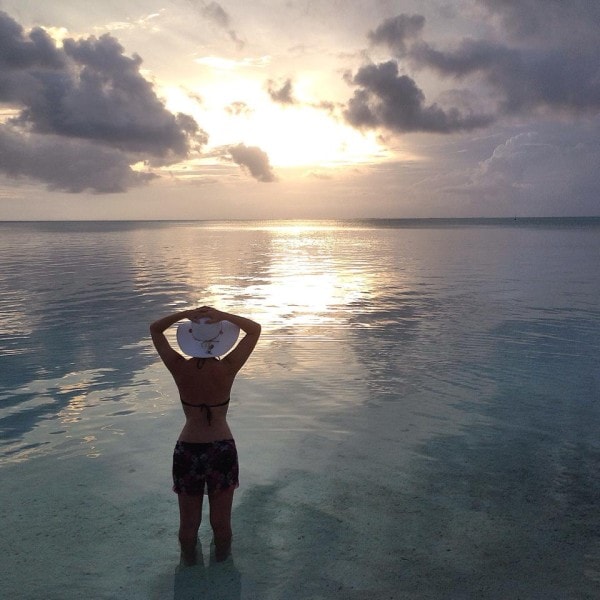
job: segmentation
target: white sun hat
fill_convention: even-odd
[[[235,344],[239,336],[240,328],[236,325],[226,320],[221,321],[214,323],[208,323],[206,319],[201,319],[197,321],[188,321],[180,323],[177,329],[177,341],[182,351],[187,355],[200,358],[215,357],[220,357],[227,353]]]

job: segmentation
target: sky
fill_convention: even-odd
[[[0,0],[0,220],[60,219],[252,219],[600,216],[600,2],[595,0],[377,0],[105,0],[90,4],[64,0]]]

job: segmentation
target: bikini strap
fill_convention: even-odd
[[[192,404],[181,400],[182,404],[195,408],[200,408],[201,411],[205,409],[207,417],[208,423],[211,426],[212,416],[212,408],[220,406],[226,406],[230,401],[230,396],[226,401],[218,404],[209,405],[205,403],[197,404]]]

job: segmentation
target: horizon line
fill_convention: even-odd
[[[208,219],[162,218],[157,219],[147,218],[111,218],[73,219],[64,218],[52,219],[0,219],[0,223],[54,223],[117,222],[234,222],[294,221],[328,221],[345,222],[368,221],[423,221],[494,220],[510,221],[529,220],[590,219],[600,219],[600,215],[568,215],[564,216],[484,216],[452,217],[448,216],[440,217],[263,217],[241,218],[212,218]]]

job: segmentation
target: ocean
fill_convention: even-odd
[[[310,221],[146,222],[0,222],[0,510],[2,515],[0,596],[22,600],[215,598],[272,600],[467,599],[596,599],[600,581],[600,218],[575,219],[461,219]],[[170,461],[183,416],[174,385],[149,342],[148,323],[175,310],[206,304],[254,318],[264,326],[260,343],[234,385],[228,418],[240,451],[241,483],[233,505],[233,558],[223,564],[212,564],[207,514],[201,527],[202,565],[179,566],[177,497],[171,492]]]

